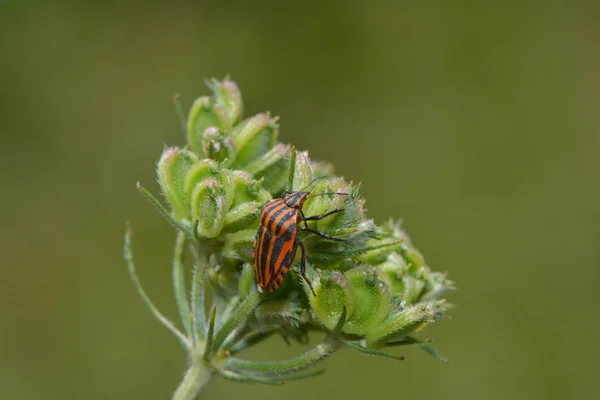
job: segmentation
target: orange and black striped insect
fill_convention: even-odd
[[[260,225],[258,229],[254,245],[254,266],[257,282],[263,291],[273,292],[280,286],[286,276],[295,256],[298,245],[302,253],[300,268],[300,273],[314,294],[314,290],[310,281],[305,274],[306,250],[298,235],[299,231],[307,231],[329,240],[344,241],[344,239],[336,238],[314,229],[308,227],[307,221],[315,221],[343,211],[343,209],[335,209],[323,214],[306,217],[301,209],[308,198],[329,194],[347,195],[347,193],[323,193],[311,196],[309,191],[298,191],[296,192],[284,192],[281,198],[270,200],[264,204],[260,216]],[[316,180],[322,178],[316,178],[307,187],[313,184]],[[304,226],[300,227],[301,222]]]

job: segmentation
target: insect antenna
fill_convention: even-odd
[[[315,183],[316,181],[327,178],[327,176],[321,176],[316,178],[315,178],[308,184],[303,188],[300,190],[299,191],[299,192],[303,192],[309,187]]]
[[[313,195],[306,197],[306,199],[314,198],[315,197],[325,195],[329,195],[333,194],[338,195],[345,195],[343,196],[349,195],[349,193],[335,192],[328,192],[324,193],[321,193]]]

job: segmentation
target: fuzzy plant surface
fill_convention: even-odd
[[[310,160],[307,152],[298,152],[289,145],[278,142],[278,120],[265,113],[242,119],[242,96],[236,84],[227,79],[207,82],[213,96],[196,98],[186,117],[178,106],[187,142],[184,147],[171,147],[164,150],[157,167],[157,177],[166,205],[138,184],[138,189],[176,230],[172,268],[172,283],[181,321],[178,327],[158,310],[143,289],[136,274],[132,252],[132,232],[128,227],[125,238],[125,258],[134,285],[151,312],[180,342],[188,356],[187,370],[172,397],[177,400],[196,399],[214,375],[240,382],[275,385],[322,374],[315,364],[345,347],[363,354],[401,360],[405,358],[388,352],[390,347],[417,346],[445,362],[426,340],[417,338],[414,333],[441,319],[450,306],[443,296],[454,287],[444,273],[431,271],[398,222],[391,220],[379,226],[367,218],[358,186],[334,174],[332,164]],[[309,191],[313,196],[307,199],[302,209],[304,216],[320,215],[336,209],[344,210],[319,220],[307,221],[306,227],[343,240],[333,241],[307,231],[297,232],[306,249],[306,275],[312,283],[314,293],[298,271],[301,256],[299,251],[281,286],[273,292],[262,292],[257,284],[253,253],[263,204],[287,191]],[[325,339],[296,358],[266,362],[243,359],[241,353],[274,335],[288,342],[307,343],[312,331],[325,332]]]

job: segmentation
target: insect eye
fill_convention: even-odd
[[[288,196],[291,192],[287,191],[285,191],[282,193],[282,197],[284,197]]]

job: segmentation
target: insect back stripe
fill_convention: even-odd
[[[270,246],[270,250],[268,253],[265,266],[268,266],[271,274],[271,279],[274,279],[276,263],[277,258],[281,250],[281,248],[285,243],[284,238],[280,238],[282,225],[286,225],[286,222],[297,216],[298,211],[292,208],[286,207],[286,212],[274,217],[273,220],[269,221],[268,229],[272,236],[272,243]]]
[[[283,202],[279,199],[275,199],[266,203],[261,213],[259,227],[255,241],[256,250],[255,255],[255,267],[257,271],[259,284],[267,281],[266,273],[264,263],[267,261],[261,262],[264,251],[268,249],[268,240],[265,235],[267,231],[266,227],[268,223],[269,218],[271,218],[273,210],[275,210],[284,206]],[[265,247],[265,242],[267,242],[267,247]]]
[[[266,272],[268,267],[267,260],[268,255],[272,246],[272,242],[276,240],[275,236],[271,231],[273,224],[279,215],[285,212],[286,209],[290,209],[280,200],[273,208],[269,208],[265,214],[265,219],[261,223],[261,227],[263,231],[258,243],[259,253],[257,256],[257,261],[260,260],[257,266],[262,269],[262,282],[264,283],[267,281],[266,276]]]
[[[279,225],[283,227],[276,236],[274,243],[268,258],[268,263],[271,274],[270,281],[275,280],[283,267],[290,266],[284,263],[286,253],[290,253],[293,249],[295,245],[296,227],[296,223],[295,223],[297,211],[295,210],[291,210],[292,212],[286,215],[284,219],[282,219]]]
[[[261,224],[268,220],[269,216],[273,211],[273,209],[285,204],[282,199],[276,199],[270,201],[266,203],[261,212]]]
[[[279,270],[276,276],[272,277],[268,284],[268,288],[273,291],[279,288],[286,276],[293,258],[294,253],[293,248],[293,244],[288,243],[285,247],[286,251],[282,256],[279,265]]]
[[[271,263],[272,265],[278,267],[275,275],[271,277],[270,282],[276,281],[281,281],[286,274],[293,260],[293,256],[294,248],[296,245],[294,239],[286,241],[279,241],[279,248],[273,250],[273,253]],[[294,237],[294,232],[289,231],[288,237]]]
[[[257,277],[258,282],[262,282],[264,278],[262,269],[258,261],[260,260],[260,254],[261,244],[260,239],[264,231],[263,225],[259,225],[259,226],[255,240],[254,249],[254,266]]]
[[[278,277],[280,277],[277,281],[278,287],[282,282],[286,275],[293,258],[293,249],[289,249],[285,254],[281,262],[282,267]]]

